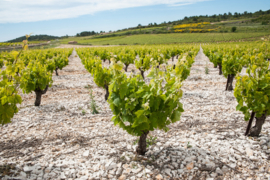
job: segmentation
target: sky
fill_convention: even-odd
[[[253,12],[260,10],[264,11],[270,9],[270,0],[101,0],[77,0],[76,2],[73,0],[0,0],[0,43],[9,40],[28,34],[33,33],[33,35],[40,34],[45,34],[59,36],[63,36],[67,35],[72,36],[83,31],[114,31],[125,28],[138,26],[138,24],[147,25],[150,23],[158,23],[172,21],[182,19],[186,16],[222,14],[230,12],[238,12],[243,13],[244,11]]]

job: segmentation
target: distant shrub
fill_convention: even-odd
[[[262,24],[263,25],[267,25],[269,23],[266,21],[262,21],[261,25]]]
[[[231,30],[231,32],[235,32],[237,28],[238,27],[232,27]]]
[[[227,30],[220,30],[221,33],[227,33],[229,31]]]

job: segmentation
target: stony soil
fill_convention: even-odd
[[[119,179],[137,179],[208,179],[266,179],[270,176],[269,155],[270,151],[269,118],[266,119],[260,138],[251,138],[243,136],[247,123],[243,119],[243,115],[235,110],[237,103],[232,92],[225,92],[226,79],[218,74],[218,72],[200,50],[192,67],[190,76],[184,83],[182,88],[185,94],[181,100],[185,110],[179,122],[170,125],[170,131],[166,133],[159,130],[150,133],[148,140],[149,149],[145,157],[135,155],[135,145],[137,137],[133,137],[110,122],[112,115],[108,103],[104,100],[105,90],[96,86],[91,76],[84,68],[75,52],[71,55],[69,65],[59,72],[59,76],[53,76],[54,84],[42,98],[41,107],[34,107],[35,94],[22,95],[23,101],[20,107],[20,111],[14,116],[12,123],[0,127],[0,178],[5,179]],[[99,114],[91,115],[89,89],[92,88],[98,108]],[[205,66],[209,66],[209,74],[205,74]],[[128,70],[129,72],[136,67],[131,65]]]

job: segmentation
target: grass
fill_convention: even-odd
[[[262,25],[262,23],[253,18],[248,18],[244,19],[235,19],[219,22],[214,22],[201,28],[204,30],[215,29],[215,32],[207,33],[170,33],[174,31],[173,24],[169,24],[160,26],[155,26],[147,27],[139,29],[125,29],[101,35],[88,36],[82,37],[71,37],[60,40],[62,44],[66,44],[70,41],[77,41],[81,45],[134,45],[141,44],[139,45],[150,44],[161,44],[184,43],[196,43],[223,42],[245,40],[257,39],[266,35],[270,35],[270,25]],[[236,32],[232,33],[231,30],[233,26],[237,27]],[[191,29],[187,28],[185,32],[187,32]]]
[[[217,42],[238,41],[244,39],[257,39],[263,36],[270,35],[270,31],[266,32],[257,32],[247,33],[243,32],[231,33],[183,33],[161,34],[144,34],[125,36],[120,36],[104,38],[81,37],[75,37],[61,40],[61,43],[65,44],[69,41],[76,41],[82,45],[119,45],[124,44],[128,45],[145,44],[161,44],[184,43],[198,43]]]

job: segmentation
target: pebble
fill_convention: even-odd
[[[88,157],[90,153],[90,151],[88,150],[84,152],[83,155],[84,157]]]
[[[194,168],[194,163],[192,162],[190,163],[186,166],[187,169],[190,170]]]
[[[160,174],[158,174],[155,178],[158,180],[162,180],[163,178],[164,177]]]

